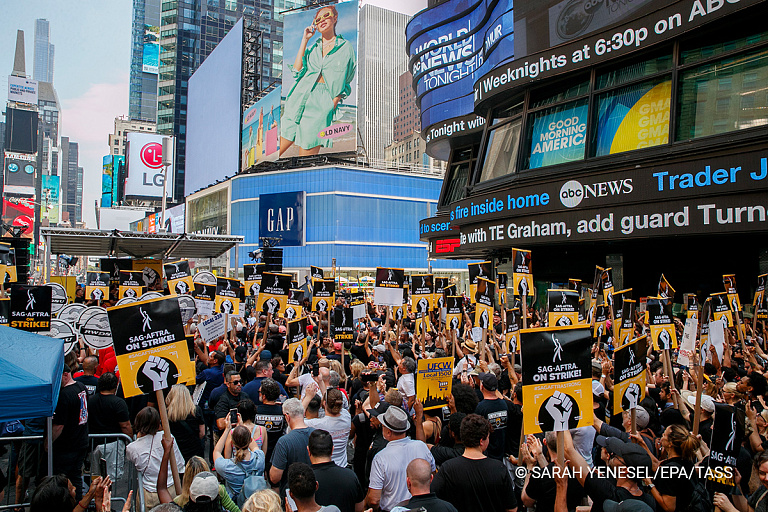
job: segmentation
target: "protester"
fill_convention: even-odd
[[[283,412],[282,404],[277,401],[280,392],[277,383],[271,379],[265,379],[259,389],[261,404],[256,407],[255,423],[263,427],[267,430],[266,450],[265,450],[267,466],[269,468],[275,445],[285,432],[286,421]]]
[[[295,462],[311,463],[307,449],[309,436],[314,429],[306,425],[304,421],[304,410],[301,402],[297,399],[293,398],[287,400],[282,407],[284,416],[290,430],[287,434],[281,437],[277,442],[271,458],[271,467],[269,471],[269,479],[273,486],[279,486],[281,496],[285,496],[285,491],[288,481],[287,469]]]
[[[170,430],[185,460],[189,460],[193,456],[203,457],[203,445],[202,440],[205,436],[205,426],[201,408],[195,405],[187,388],[182,384],[176,384],[170,390],[166,398],[166,403]]]
[[[119,381],[115,373],[107,372],[99,377],[94,393],[88,400],[88,426],[90,434],[113,434],[120,433],[130,436],[134,434],[131,426],[127,404],[123,398],[116,396]],[[104,441],[108,442],[113,440],[105,438]]]
[[[406,469],[407,481],[408,490],[412,497],[406,502],[400,504],[393,508],[391,512],[407,512],[410,510],[422,510],[426,512],[458,512],[458,510],[450,503],[436,497],[435,493],[431,492],[430,486],[433,479],[430,463],[423,459],[414,459],[408,465]]]
[[[76,501],[82,497],[82,488],[80,484],[83,464],[89,448],[88,433],[88,413],[87,400],[88,392],[84,385],[75,381],[72,377],[70,367],[64,363],[60,391],[52,422],[53,426],[52,434],[53,442],[52,448],[53,466],[53,474],[64,474],[71,482],[75,483],[75,489]]]
[[[450,503],[458,510],[479,510],[496,512],[517,510],[517,502],[509,474],[501,462],[483,455],[490,443],[491,425],[487,419],[477,414],[470,414],[461,421],[461,439],[465,448],[462,455],[447,461],[441,466],[431,485],[431,489],[437,497]]]
[[[217,429],[224,430],[226,423],[231,411],[236,410],[239,403],[244,400],[250,400],[250,396],[246,393],[242,392],[242,379],[239,373],[235,371],[231,371],[226,376],[226,382],[227,390],[218,401],[215,408],[216,423]]]
[[[332,459],[332,454],[335,450],[335,441],[327,430],[317,429],[309,435],[308,448],[311,465],[318,483],[315,499],[319,505],[336,505],[341,512],[354,512],[363,508],[365,496],[365,492],[354,472],[338,465]]]
[[[268,446],[267,429],[263,426],[255,423],[256,415],[256,405],[250,400],[242,400],[236,407],[242,421],[242,425],[246,427],[251,432],[251,449],[257,448],[266,453]]]
[[[242,391],[252,398],[257,406],[261,404],[259,397],[259,390],[263,381],[268,378],[272,378],[274,373],[271,361],[269,360],[260,360],[255,363],[256,376],[254,379],[243,386]],[[277,382],[281,395],[285,396],[289,396],[281,384]]]
[[[89,396],[95,393],[98,381],[98,377],[94,376],[100,361],[96,355],[89,355],[84,358],[82,362],[82,372],[77,372],[73,374],[74,380],[84,385],[88,391]]]
[[[343,394],[337,389],[329,389],[326,394],[324,405],[325,414],[323,418],[311,419],[307,419],[305,422],[308,426],[323,430],[331,434],[333,441],[333,454],[332,458],[334,463],[343,468],[347,467],[347,446],[351,424],[351,417],[349,411],[343,408]],[[308,403],[308,395],[303,400]]]
[[[273,490],[261,490],[250,496],[243,506],[242,512],[283,512],[280,497]]]
[[[263,452],[259,449],[251,449],[251,432],[242,423],[242,418],[238,417],[238,422],[234,427],[227,416],[225,429],[214,450],[214,464],[217,472],[224,480],[229,494],[233,501],[243,503],[247,497],[241,495],[246,479],[252,476],[263,477],[265,464]],[[266,488],[266,480],[264,480],[262,488]],[[229,438],[231,432],[231,442]]]
[[[143,483],[144,500],[147,510],[160,503],[157,491],[157,478],[163,456],[163,448],[161,440],[165,432],[160,430],[161,424],[160,415],[157,410],[151,407],[146,407],[139,412],[134,423],[137,439],[126,447],[126,458],[132,462],[142,477]],[[173,446],[177,467],[184,467],[185,461],[175,441]],[[176,495],[172,478],[168,478],[166,487],[173,498]]]

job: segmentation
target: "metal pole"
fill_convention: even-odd
[[[50,264],[50,258],[51,254],[50,247],[50,235],[46,235],[45,238],[44,264],[44,268],[45,282],[46,283],[50,282],[50,275],[51,271]]]
[[[168,166],[171,165],[174,152],[172,150],[173,138],[168,137],[164,137],[162,143],[162,159],[164,171],[163,191],[162,196],[161,219],[160,229],[157,231],[164,233],[165,231],[165,220],[167,185],[167,176]]]
[[[52,415],[46,418],[47,424],[47,444],[48,448],[47,453],[47,457],[48,471],[47,476],[52,476],[53,472],[53,463],[52,446],[53,442],[52,431]]]
[[[161,222],[159,227],[158,232],[165,232],[165,224],[166,198],[167,174],[168,166],[164,164],[164,177],[162,198],[161,217]]]

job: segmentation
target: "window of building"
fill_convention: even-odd
[[[482,182],[503,176],[514,172],[517,159],[522,119],[519,117],[514,121],[495,128],[489,132],[480,180]]]
[[[677,140],[684,140],[759,126],[768,125],[768,91],[764,88],[754,88],[755,78],[761,83],[768,83],[768,49],[762,49],[718,60],[684,71],[679,78],[678,125]],[[753,97],[751,101],[743,102],[745,97]],[[731,98],[741,98],[741,102],[731,101]]]
[[[588,106],[588,97],[580,100],[564,103],[557,106],[536,111],[528,116],[526,140],[524,148],[526,152],[523,168],[532,169],[576,161],[584,159],[585,154]]]
[[[441,200],[441,205],[446,205],[462,199],[466,197],[466,192],[470,171],[474,167],[477,157],[477,146],[471,146],[453,150],[451,156],[447,171],[443,196]]]

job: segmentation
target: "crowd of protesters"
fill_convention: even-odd
[[[658,352],[648,348],[646,397],[636,409],[636,433],[631,432],[629,412],[613,416],[613,342],[610,325],[592,347],[593,425],[565,432],[559,464],[556,432],[522,436],[523,402],[519,355],[505,353],[501,317],[497,309],[487,339],[472,339],[472,303],[465,300],[464,322],[455,334],[447,331],[435,312],[424,335],[417,335],[413,313],[396,322],[388,309],[367,303],[367,314],[356,322],[354,342],[346,346],[333,340],[327,316],[309,311],[309,300],[304,304],[309,323],[308,348],[299,361],[289,361],[285,321],[250,309],[245,318],[233,317],[228,336],[206,344],[192,321],[185,328],[195,336],[196,385],[178,384],[164,391],[171,437],[164,432],[153,394],[123,399],[113,351],[78,347],[67,355],[53,426],[54,477],[45,477],[44,446],[34,439],[23,443],[12,471],[17,503],[31,500],[31,511],[111,510],[110,477],[83,482],[83,464],[89,456],[88,434],[124,434],[134,439],[125,448],[125,457],[142,476],[145,510],[276,512],[283,510],[340,512],[465,511],[667,511],[712,510],[748,512],[768,510],[768,411],[766,403],[768,361],[762,331],[748,323],[744,344],[730,328],[722,359],[713,350],[710,362],[687,369],[674,364],[672,377],[666,375]],[[701,476],[690,468],[706,467],[716,401],[733,405],[744,412],[745,432],[732,494],[712,493]],[[452,392],[446,407],[426,411],[416,396],[415,377],[418,359],[454,356]],[[703,382],[699,435],[692,435],[696,382]],[[30,420],[23,423],[24,434],[42,434],[45,421]],[[543,316],[531,306],[525,323],[530,327],[544,326]],[[182,480],[178,493],[168,464],[172,453]],[[635,333],[638,337],[650,329],[638,312]],[[646,468],[648,477],[640,478],[628,468]],[[683,468],[688,472],[657,472],[660,467]],[[341,293],[334,308],[349,307]],[[675,319],[679,338],[684,325]],[[594,470],[602,467],[616,470],[608,473]]]

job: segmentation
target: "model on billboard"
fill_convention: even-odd
[[[336,35],[336,27],[339,17],[336,7],[331,5],[320,8],[316,13],[312,24],[304,29],[302,39],[291,71],[296,81],[286,98],[281,125],[280,153],[281,157],[294,143],[298,146],[300,156],[317,155],[323,147],[331,147],[333,143],[324,130],[332,125],[334,117],[339,105],[352,91],[351,85],[356,71],[355,47],[341,35]],[[308,41],[319,31],[321,36],[308,46]]]

